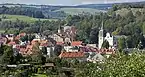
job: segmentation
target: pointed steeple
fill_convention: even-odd
[[[104,23],[103,14],[102,17],[102,21],[101,30],[105,29],[104,28]]]
[[[59,25],[58,29],[58,33],[61,33],[61,26]]]
[[[105,29],[104,28],[104,23],[102,19],[102,23],[101,30]]]

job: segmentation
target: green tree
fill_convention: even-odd
[[[57,56],[59,56],[61,52],[62,48],[62,46],[60,45],[56,45],[54,49],[54,54]]]
[[[3,64],[12,64],[13,62],[13,51],[12,47],[6,46],[4,48],[4,53],[1,57],[0,63],[1,62]]]
[[[108,49],[109,47],[109,42],[106,40],[105,40],[102,45],[102,48],[104,48]]]
[[[23,42],[28,41],[28,35],[26,35],[22,37],[19,39]]]
[[[123,36],[122,38],[119,38],[118,43],[118,49],[122,49],[126,48],[126,40]]]

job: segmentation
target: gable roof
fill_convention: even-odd
[[[59,45],[63,45],[65,43],[63,42],[58,42],[55,44]]]
[[[15,45],[17,44],[13,41],[12,41],[7,44],[9,45]]]
[[[58,56],[61,58],[83,58],[85,56],[84,52],[63,52]]]
[[[80,46],[82,43],[82,41],[74,41],[70,44],[73,46]]]

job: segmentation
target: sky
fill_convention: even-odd
[[[145,1],[145,0],[0,0],[0,3],[13,3],[28,4],[38,4],[53,5],[71,5],[86,4],[95,4],[110,3],[116,3],[120,2],[118,3],[123,2],[132,2]]]

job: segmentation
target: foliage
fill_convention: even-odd
[[[97,76],[98,77],[135,77],[137,76],[144,77],[145,73],[144,72],[144,63],[145,63],[143,59],[145,58],[144,54],[140,53],[131,53],[133,54],[129,56],[128,54],[128,56],[121,53],[116,54],[118,55],[113,56],[108,59],[103,63],[93,64],[95,63],[88,63],[84,66],[82,66],[86,68],[78,68],[76,71],[76,77],[85,77],[89,76],[93,77]]]
[[[55,56],[59,56],[61,52],[62,48],[62,46],[60,45],[56,45],[54,49],[54,52]]]
[[[126,40],[123,36],[122,38],[119,38],[118,41],[118,49],[122,49],[126,48]]]
[[[12,64],[13,62],[12,63],[13,59],[13,52],[12,47],[6,46],[2,46],[4,47],[3,50],[4,50],[2,55],[1,58],[0,63],[5,64]]]
[[[106,40],[105,40],[102,45],[102,48],[104,48],[108,49],[109,47],[109,42]]]

